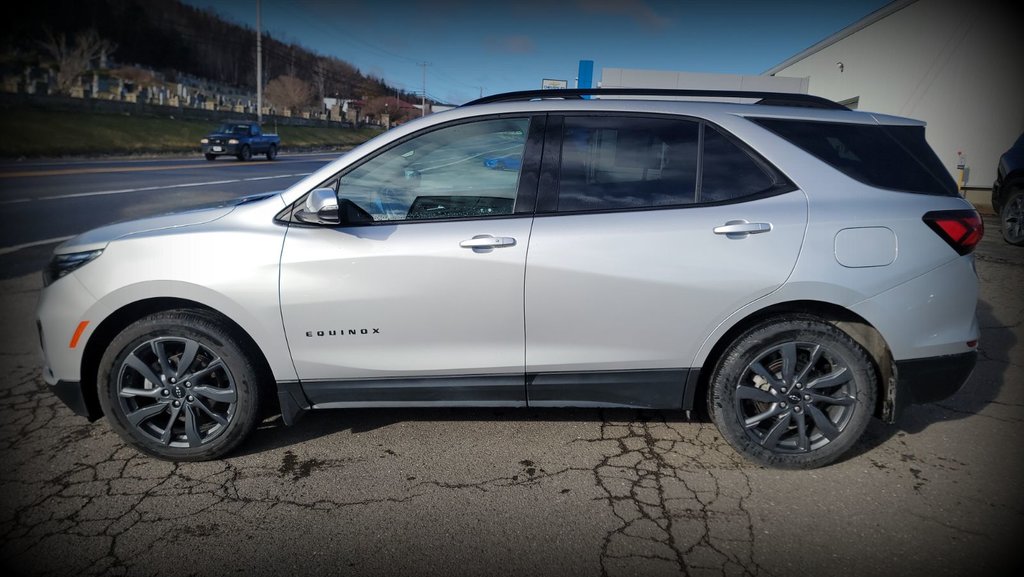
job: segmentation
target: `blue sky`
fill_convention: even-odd
[[[276,38],[302,45],[324,55],[335,56],[408,91],[420,92],[423,69],[417,63],[427,62],[426,92],[433,99],[459,104],[483,94],[539,88],[543,78],[567,80],[572,88],[580,59],[595,61],[595,81],[604,67],[740,74],[758,74],[887,4],[889,0],[800,0],[778,1],[734,0],[704,1],[678,0],[507,0],[502,3],[466,0],[434,0],[430,2],[388,1],[262,0],[262,27]],[[188,4],[211,9],[229,20],[255,27],[255,0],[186,0]]]

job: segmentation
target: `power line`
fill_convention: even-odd
[[[421,112],[422,112],[421,116],[425,116],[426,112],[426,69],[431,63],[424,61],[417,64],[423,68],[422,76],[423,80],[422,89],[423,89],[421,105],[422,107]]]
[[[297,11],[298,17],[310,27],[328,35],[333,39],[342,41],[352,46],[377,55],[391,58],[404,63],[411,63],[422,67],[421,61],[382,47],[346,29],[344,34],[338,34],[338,29],[331,29],[323,25],[322,20],[316,20],[306,12]],[[476,89],[482,93],[482,87],[478,84],[472,84],[459,80],[451,75],[442,71],[436,64],[430,64],[439,78],[453,84],[467,88]]]

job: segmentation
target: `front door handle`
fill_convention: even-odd
[[[512,237],[496,237],[489,235],[478,235],[470,239],[461,241],[459,247],[477,249],[490,249],[494,248],[515,246],[517,240]]]
[[[771,223],[752,223],[745,220],[731,220],[722,225],[714,228],[713,232],[720,235],[725,234],[727,238],[736,239],[746,238],[750,234],[758,234],[771,231],[773,227]]]

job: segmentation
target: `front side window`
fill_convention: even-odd
[[[513,118],[477,121],[448,126],[413,138],[385,151],[329,184],[338,192],[339,198],[348,199],[370,214],[375,221],[398,221],[499,216],[513,214],[530,118]]]
[[[696,195],[699,125],[695,121],[632,117],[566,117],[564,123],[557,211],[564,212],[685,205],[693,203]]]

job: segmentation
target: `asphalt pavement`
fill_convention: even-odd
[[[740,458],[710,425],[671,411],[506,409],[340,410],[313,413],[293,428],[268,420],[237,455],[212,463],[174,464],[147,458],[124,446],[103,420],[92,424],[72,415],[47,389],[40,376],[33,312],[41,284],[38,271],[56,239],[107,222],[247,193],[283,188],[327,161],[327,157],[284,158],[270,165],[171,159],[0,167],[0,320],[0,563],[9,574],[54,575],[589,575],[815,575],[1018,575],[1024,567],[1016,549],[1024,530],[1024,449],[1019,441],[1024,431],[1024,250],[1001,243],[993,219],[979,250],[981,361],[964,390],[944,402],[911,408],[895,427],[874,422],[848,459],[821,470],[797,472],[763,469]]]

